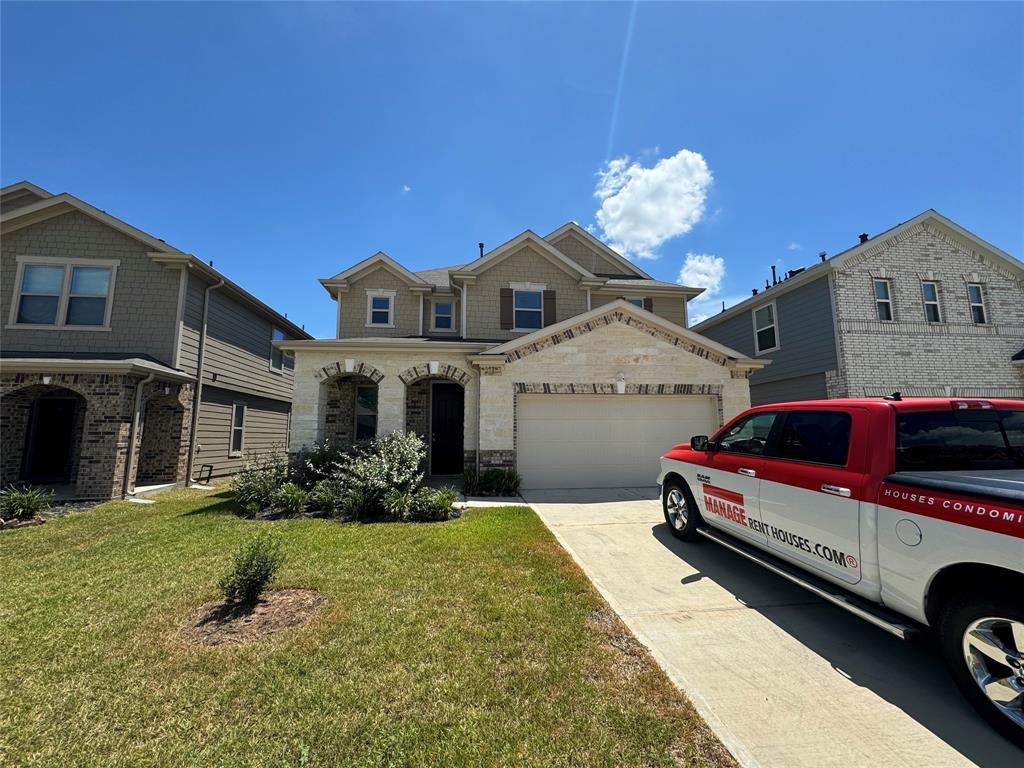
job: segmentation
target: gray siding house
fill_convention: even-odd
[[[820,398],[875,396],[899,391],[906,395],[1024,397],[1024,368],[1017,357],[1024,347],[1024,264],[931,209],[875,237],[862,236],[858,245],[808,268],[794,271],[746,300],[696,325],[693,330],[755,358],[771,358],[771,364],[751,375],[751,402],[756,404]]]
[[[27,483],[59,487],[67,495],[82,498],[108,498],[132,494],[137,486],[162,485],[227,475],[238,469],[247,456],[287,446],[293,379],[293,358],[274,348],[272,342],[311,338],[303,330],[203,262],[70,195],[55,195],[24,181],[0,190],[0,231],[2,235],[0,314],[4,322],[0,337],[0,484]]]

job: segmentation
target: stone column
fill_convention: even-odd
[[[378,437],[382,437],[393,432],[405,430],[405,385],[395,372],[389,372],[378,383],[378,416],[377,433]]]

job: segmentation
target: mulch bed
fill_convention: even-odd
[[[236,645],[254,642],[281,630],[301,625],[308,621],[326,601],[326,597],[317,591],[305,589],[285,589],[266,592],[252,607],[225,604],[222,600],[205,604],[193,614],[183,632],[184,637],[193,644],[214,646],[219,645]]]

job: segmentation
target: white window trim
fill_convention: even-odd
[[[283,329],[277,326],[272,325],[271,330],[269,348],[268,370],[277,375],[283,375],[285,367],[285,358],[292,355],[288,352],[281,350],[281,368],[276,368],[273,363],[273,359],[274,349],[273,344],[274,340],[274,332],[277,331],[281,333],[284,338],[283,340],[287,340],[287,332]]]
[[[16,257],[17,267],[7,328],[16,329],[71,331],[111,331],[110,325],[119,260],[78,258],[34,257],[20,255]],[[64,266],[64,272],[56,315],[56,324],[17,323],[17,317],[25,265]],[[107,267],[111,270],[105,307],[104,321],[102,325],[91,326],[83,325],[70,325],[65,323],[69,298],[72,267]]]
[[[879,322],[896,322],[893,294],[892,281],[888,278],[878,277],[872,279],[872,293],[875,310],[875,320]],[[886,284],[888,298],[884,300],[877,298],[877,294],[875,290],[875,283],[882,282]],[[878,304],[885,303],[889,305],[889,310],[890,320],[881,320],[878,315]]]
[[[776,302],[773,300],[753,309],[751,315],[754,338],[755,355],[765,354],[780,349],[781,345],[781,339],[779,329],[779,321],[777,311]],[[761,349],[758,342],[758,330],[765,330],[770,327],[774,328],[775,334],[775,344],[773,347]],[[758,328],[756,317],[757,312],[769,306],[771,307],[772,321],[772,325]]]
[[[395,305],[396,291],[388,289],[367,289],[366,312],[366,320],[365,327],[370,328],[395,328]],[[389,307],[388,312],[389,320],[388,324],[372,323],[372,317],[373,310],[372,303],[373,298],[380,298],[385,297],[389,299]]]
[[[986,303],[984,286],[981,282],[968,282],[966,288],[969,308],[972,324],[979,325],[989,325],[991,322]],[[977,323],[974,318],[973,308],[976,306],[981,306],[984,317],[984,323]],[[979,295],[981,300],[979,304],[972,301],[969,289],[973,286],[978,288]]]
[[[939,297],[940,294],[938,281],[932,280],[921,280],[921,294],[923,305],[925,322],[935,325],[944,323],[943,313]],[[930,301],[926,298],[925,291],[925,285],[930,285],[934,286],[935,292],[935,301]],[[934,321],[929,320],[928,315],[928,306],[934,303],[938,316],[938,320]]]
[[[229,429],[229,436],[228,453],[229,457],[240,457],[244,455],[245,445],[245,435],[247,411],[247,406],[244,402],[236,401],[232,403],[231,418]],[[241,434],[240,448],[234,451],[232,447],[234,442],[233,438],[236,430],[240,430]],[[243,417],[241,428],[235,427],[235,415],[238,408],[242,409]]]
[[[544,299],[543,294],[547,289],[547,285],[543,284],[527,282],[510,282],[509,286],[513,291],[513,328],[510,330],[515,333],[533,333],[545,327],[544,308]],[[541,305],[539,309],[541,324],[539,328],[520,328],[515,325],[515,314],[517,310],[515,303],[515,294],[517,291],[524,292],[539,292],[541,295]],[[525,309],[520,311],[537,311],[539,310]]]
[[[453,296],[451,299],[431,299],[430,320],[430,331],[442,333],[457,333],[455,321],[456,314],[455,309],[456,302]],[[437,315],[436,308],[438,304],[449,304],[451,307],[450,317],[452,325],[448,328],[440,328],[436,326],[436,319]]]

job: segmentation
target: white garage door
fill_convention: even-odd
[[[717,410],[714,398],[705,396],[625,395],[594,396],[578,395],[520,395],[517,402],[517,460],[524,488],[591,488],[654,485],[660,468],[659,459],[673,445],[688,441],[692,435],[712,433],[717,426]]]

